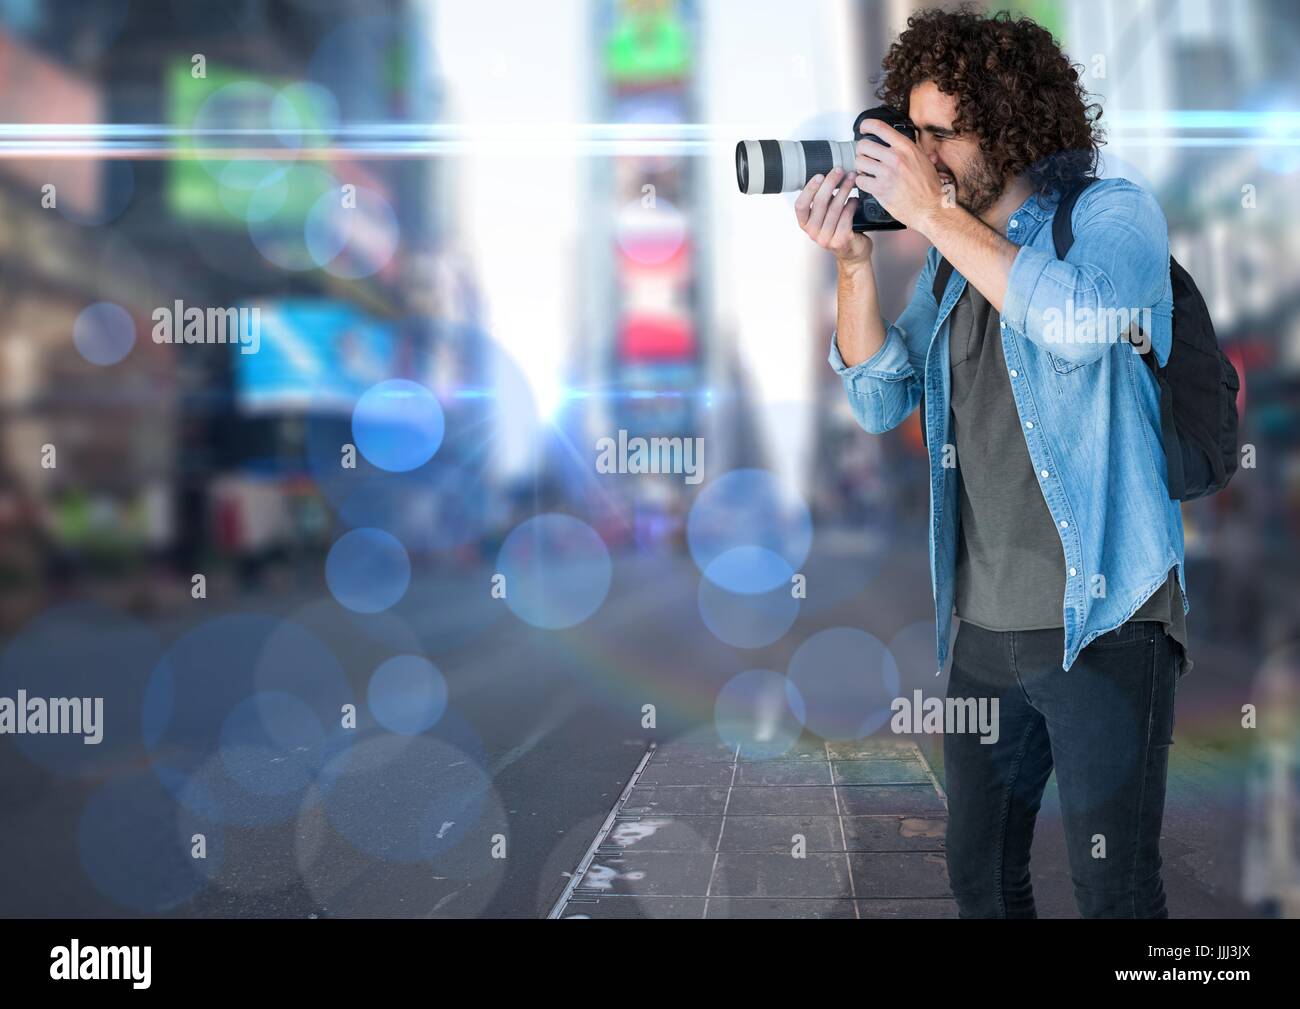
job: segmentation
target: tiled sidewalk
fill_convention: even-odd
[[[919,750],[913,743],[889,740],[834,744],[806,738],[779,759],[763,759],[741,747],[673,742],[649,749],[550,917],[859,917],[955,917],[944,861],[946,799]],[[802,836],[802,858],[794,852]]]

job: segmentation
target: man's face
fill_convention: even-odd
[[[917,128],[917,141],[939,173],[941,182],[954,185],[957,203],[975,215],[980,215],[995,203],[1003,190],[1003,181],[994,176],[985,157],[979,148],[978,139],[971,133],[959,134],[952,128],[957,116],[956,97],[942,93],[934,82],[926,81],[913,87],[909,97],[908,115]]]

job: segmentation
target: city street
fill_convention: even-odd
[[[568,632],[529,628],[489,595],[487,567],[417,577],[392,614],[365,624],[321,593],[300,590],[266,593],[261,612],[288,618],[312,632],[337,658],[357,699],[376,666],[395,653],[421,649],[446,676],[450,696],[446,713],[432,730],[403,742],[378,728],[361,703],[348,767],[323,802],[313,786],[303,789],[297,812],[269,823],[215,825],[206,841],[220,863],[184,901],[154,913],[232,916],[544,916],[552,910],[652,742],[663,750],[631,806],[669,817],[657,834],[672,839],[674,822],[708,863],[716,840],[708,817],[677,817],[685,792],[662,795],[673,783],[718,786],[733,770],[728,762],[663,778],[666,758],[712,749],[730,759],[713,729],[713,702],[728,679],[749,668],[785,670],[796,647],[818,629],[856,626],[895,646],[903,692],[939,692],[947,679],[929,672],[920,633],[899,631],[930,619],[921,532],[907,531],[873,563],[870,550],[845,553],[846,536],[836,533],[834,554],[813,551],[804,612],[784,638],[766,649],[735,649],[718,642],[703,624],[697,603],[699,574],[689,558],[669,553],[616,555],[610,596],[594,617]],[[1180,688],[1163,848],[1172,916],[1238,916],[1243,818],[1242,756],[1203,713],[1239,710],[1252,682],[1241,644],[1199,642],[1196,667]],[[132,912],[87,883],[85,807],[100,781],[47,771],[19,757],[12,737],[0,742],[0,796],[9,829],[0,834],[2,864],[26,866],[6,889],[11,914],[113,915]],[[782,784],[760,811],[789,813],[805,825],[811,865],[835,851],[853,851],[854,894],[846,873],[823,873],[808,894],[821,899],[764,904],[764,914],[855,914],[852,900],[899,896],[888,843],[864,828],[825,848],[816,832],[828,795],[850,791],[845,779],[778,775],[808,753],[850,757],[902,743],[886,727],[867,740],[831,743],[806,736],[782,760],[740,764],[753,783]],[[662,900],[680,881],[669,871],[643,886],[617,881],[620,848],[635,862],[642,832],[624,827],[607,837],[579,894],[659,894],[568,906],[568,915],[700,916],[704,900]],[[129,825],[131,847],[159,845],[159,856],[128,861],[147,873],[175,863],[183,807],[156,787],[143,746],[121,754],[109,780],[138,783],[158,794]],[[1053,781],[1045,798],[1033,851],[1035,894],[1041,916],[1075,916]],[[931,913],[951,914],[941,856],[943,806],[933,785],[923,784],[931,798],[916,808],[859,811],[920,815],[926,829],[906,846],[924,851],[928,872],[917,885]],[[397,849],[431,801],[452,844],[428,857]],[[165,645],[222,611],[221,600],[193,602],[194,617],[172,615],[151,621]],[[751,851],[788,858],[791,830],[754,831]],[[726,895],[764,897],[764,874],[731,873]],[[941,737],[916,736],[920,752],[942,786]],[[742,914],[760,905],[714,899],[709,915]],[[173,879],[159,879],[157,893],[187,892]],[[656,727],[642,729],[643,705],[655,705]],[[494,834],[504,838],[504,858],[491,858]]]
[[[1150,629],[1131,625],[1179,601],[1145,594],[1181,565],[1193,668],[1177,684],[1161,850],[1171,917],[1300,918],[1300,270],[1300,95],[1294,78],[1300,19],[1282,0],[1242,0],[1229,17],[1203,0],[1047,0],[935,5],[914,0],[586,0],[485,5],[434,0],[0,0],[0,793],[0,916],[16,918],[953,918],[947,858],[982,796],[943,744],[998,735],[1017,788],[1036,718],[1013,694],[967,689],[1007,671],[936,668],[935,595],[1005,637],[1013,674],[1050,672],[1065,701],[1037,700],[1067,782],[1079,757],[1084,828],[1066,837],[1055,775],[1043,793],[1030,865],[1040,917],[1077,916],[1068,853],[1086,842],[1107,895],[1139,883],[1148,765],[1161,760],[1168,709],[1138,687],[1137,649],[1070,670],[1020,657],[1021,629],[1120,630],[1088,658]]]

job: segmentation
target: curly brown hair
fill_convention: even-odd
[[[906,113],[911,88],[928,80],[957,100],[958,117],[952,128],[959,132],[973,132],[994,176],[1004,182],[1027,171],[1037,191],[1046,196],[1096,173],[1104,133],[1098,124],[1102,107],[1090,101],[1080,81],[1080,69],[1071,63],[1048,31],[1027,17],[1014,17],[1005,10],[988,17],[965,4],[955,11],[932,9],[915,12],[883,61],[883,77],[876,96]]]

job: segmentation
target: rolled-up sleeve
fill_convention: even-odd
[[[1014,330],[1064,360],[1080,365],[1095,360],[1125,335],[1127,328],[1160,302],[1169,280],[1167,223],[1158,202],[1148,192],[1126,180],[1107,180],[1090,185],[1080,196],[1073,215],[1074,242],[1064,260],[1057,259],[1051,250],[1022,247],[1012,264],[1001,319]]]
[[[885,341],[871,357],[853,366],[844,363],[837,344],[838,329],[832,332],[828,357],[829,364],[840,377],[855,418],[861,427],[871,433],[882,433],[895,427],[908,416],[920,400],[926,350],[938,309],[931,290],[935,265],[933,251],[918,277],[911,301],[895,323],[887,324]]]

